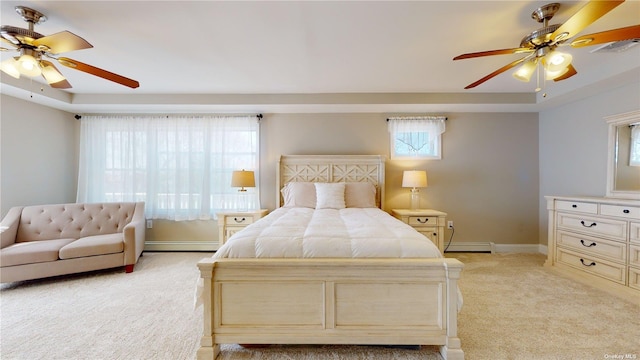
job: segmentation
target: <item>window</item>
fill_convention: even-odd
[[[390,135],[390,153],[392,159],[411,159],[416,158],[441,159],[441,135],[445,130],[445,117],[437,116],[429,116],[427,117],[400,117],[388,119],[388,124]]]
[[[231,175],[234,170],[253,170],[258,177],[258,151],[259,125],[256,117],[194,116],[115,116],[83,116],[81,123],[81,143],[78,191],[78,202],[125,201],[144,201],[146,218],[179,220],[212,219],[217,211],[238,209],[243,201],[248,201],[250,206],[256,209],[259,205],[258,189],[249,189],[248,199],[242,199],[236,188],[231,188]]]
[[[630,157],[630,161],[629,166],[640,166],[640,124],[631,124],[631,134]]]

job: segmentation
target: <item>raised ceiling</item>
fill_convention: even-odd
[[[591,53],[597,46],[580,49],[562,48],[573,55],[578,75],[559,83],[547,82],[543,92],[549,94],[544,98],[534,92],[536,82],[525,83],[515,80],[509,71],[471,90],[462,88],[523,55],[508,55],[453,61],[453,57],[462,53],[516,47],[524,36],[542,25],[531,19],[532,10],[551,1],[166,1],[3,1],[0,9],[1,25],[28,27],[13,9],[17,5],[29,6],[45,14],[49,19],[34,29],[45,36],[67,29],[89,41],[95,48],[69,52],[66,56],[138,80],[141,87],[132,89],[64,67],[60,68],[73,87],[67,91],[56,90],[25,79],[17,80],[2,74],[2,92],[70,111],[319,111],[454,111],[534,111],[545,104],[586,92],[640,80],[640,45],[622,53]],[[584,30],[581,35],[640,23],[640,0],[628,0]],[[562,23],[587,3],[560,1],[561,7],[550,23]],[[3,61],[10,54],[2,52]]]

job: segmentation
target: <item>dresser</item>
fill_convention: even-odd
[[[444,230],[447,213],[431,209],[418,209],[414,210],[406,209],[392,209],[391,214],[396,218],[411,226],[432,241],[437,246],[441,253],[444,253]]]
[[[268,209],[260,209],[258,210],[253,210],[241,212],[221,212],[217,214],[218,218],[219,238],[219,245],[222,246],[226,241],[230,237],[234,234],[263,217],[268,213]]]
[[[636,301],[640,300],[640,201],[610,198],[588,197],[570,197],[546,196],[549,215],[548,242],[548,257],[545,265],[554,267],[569,274],[578,276],[591,284],[627,297],[628,294]]]

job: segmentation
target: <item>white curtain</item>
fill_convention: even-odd
[[[249,188],[246,195],[240,195],[236,189],[231,187],[231,175],[234,170],[254,170],[258,184],[259,158],[258,154],[259,124],[256,116],[166,115],[149,115],[133,116],[104,115],[102,116],[82,116],[77,202],[127,201],[145,201],[145,217],[153,219],[190,220],[215,218],[216,211],[246,208],[245,202],[252,208],[259,208],[259,194],[257,188]]]
[[[630,166],[640,166],[640,124],[632,124],[631,127],[631,136],[630,157]]]
[[[388,119],[388,129],[391,135],[391,151],[392,157],[425,157],[440,158],[440,141],[441,135],[446,129],[444,116],[421,116],[419,117],[393,117]]]

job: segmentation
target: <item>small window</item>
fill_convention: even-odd
[[[435,117],[409,117],[389,118],[390,146],[390,154],[392,159],[413,159],[417,158],[430,159],[441,159],[441,135],[445,130],[445,122],[446,118],[441,116]]]

